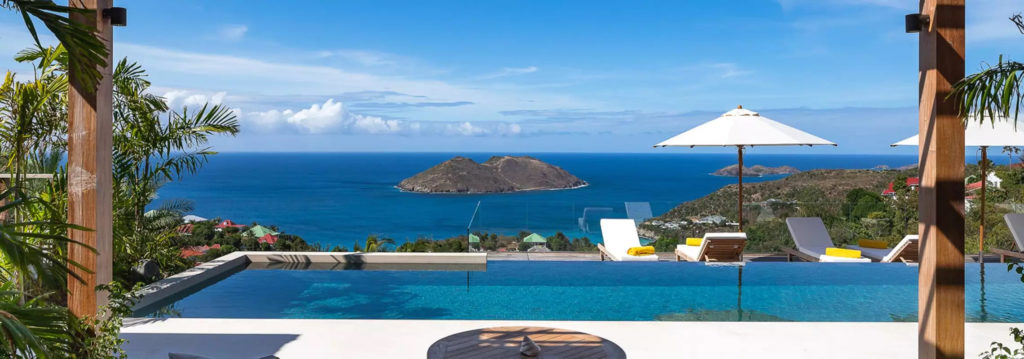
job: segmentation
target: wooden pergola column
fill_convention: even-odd
[[[929,20],[920,31],[919,44],[919,152],[920,177],[919,208],[920,259],[919,274],[919,358],[964,358],[964,326],[965,322],[964,271],[964,127],[955,101],[947,97],[952,91],[952,85],[964,77],[965,60],[964,9],[966,0],[920,0],[921,14],[927,16]]]
[[[88,14],[72,14],[71,19],[96,28],[97,34],[108,49],[107,66],[100,69],[102,79],[95,90],[88,88],[81,83],[81,75],[69,70],[68,122],[68,222],[91,229],[92,231],[69,230],[70,238],[94,248],[96,253],[79,245],[69,244],[68,257],[89,269],[92,273],[72,268],[74,272],[84,279],[84,283],[68,276],[68,307],[76,316],[95,316],[99,306],[106,303],[106,295],[97,291],[95,286],[109,283],[112,278],[112,53],[112,29],[109,21],[102,16],[102,10],[112,6],[112,0],[69,0],[69,6],[97,10]]]

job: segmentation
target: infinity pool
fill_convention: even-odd
[[[643,263],[490,261],[484,270],[352,270],[246,269],[226,277],[191,294],[139,310],[135,316],[205,318],[424,319],[571,320],[634,321],[680,320],[737,321],[917,321],[917,268],[900,264],[749,263],[744,267],[707,265],[699,263],[654,262]],[[966,286],[967,319],[974,322],[1024,322],[1024,284],[1002,264],[968,264]]]

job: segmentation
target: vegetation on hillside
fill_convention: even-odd
[[[744,187],[744,230],[749,238],[747,252],[776,252],[793,245],[784,218],[806,216],[821,217],[837,244],[853,242],[860,238],[883,238],[896,241],[916,225],[916,196],[905,185],[905,179],[914,174],[911,170],[894,171],[850,170],[812,170],[791,175],[779,180],[749,184]],[[683,203],[661,216],[651,219],[641,225],[641,233],[658,240],[655,245],[658,250],[669,251],[688,237],[701,237],[708,232],[736,232],[736,225],[729,225],[737,219],[737,185],[729,185],[697,200]],[[904,185],[895,187],[897,195],[890,199],[878,195],[890,182]],[[721,215],[726,221],[707,221],[707,216]]]
[[[836,245],[851,244],[863,238],[881,239],[895,245],[905,234],[917,234],[917,193],[906,184],[907,177],[916,176],[916,169],[875,171],[869,170],[816,170],[799,173],[779,180],[750,184],[744,187],[744,229],[749,239],[747,250],[753,252],[775,252],[794,246],[785,222],[786,217],[822,217]],[[699,237],[708,232],[728,232],[737,230],[735,225],[729,225],[737,219],[737,191],[735,185],[729,185],[702,198],[681,204],[663,215],[652,219],[641,225],[641,233],[659,240],[654,244],[659,251],[669,251],[687,237]],[[1024,200],[1024,169],[1007,166],[996,166],[990,162],[989,167],[1002,180],[1001,187],[989,186],[986,207],[986,248],[1013,248],[1012,238],[1002,218],[1003,214],[1021,211]],[[978,247],[978,230],[980,223],[980,200],[975,192],[971,192],[967,201],[966,222],[966,249],[973,253]],[[981,180],[979,166],[973,164],[966,167],[967,183]],[[706,223],[700,219],[720,214],[726,221]],[[888,196],[879,195],[892,181],[895,194]]]

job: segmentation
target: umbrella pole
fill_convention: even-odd
[[[738,225],[739,233],[743,231],[743,165],[743,146],[737,146],[738,152],[738,198]]]
[[[982,179],[981,184],[981,200],[979,238],[979,262],[984,262],[983,253],[984,238],[985,232],[985,221],[987,176],[987,146],[981,146],[981,152],[982,156],[981,163],[981,175]]]

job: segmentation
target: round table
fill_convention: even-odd
[[[573,358],[607,358],[612,359],[627,358],[624,352],[617,344],[596,336],[571,330],[540,327],[497,327],[467,331],[451,335],[436,341],[428,350],[427,359],[485,358],[525,358],[520,356],[520,345],[524,336],[529,336],[541,349],[538,359]]]

